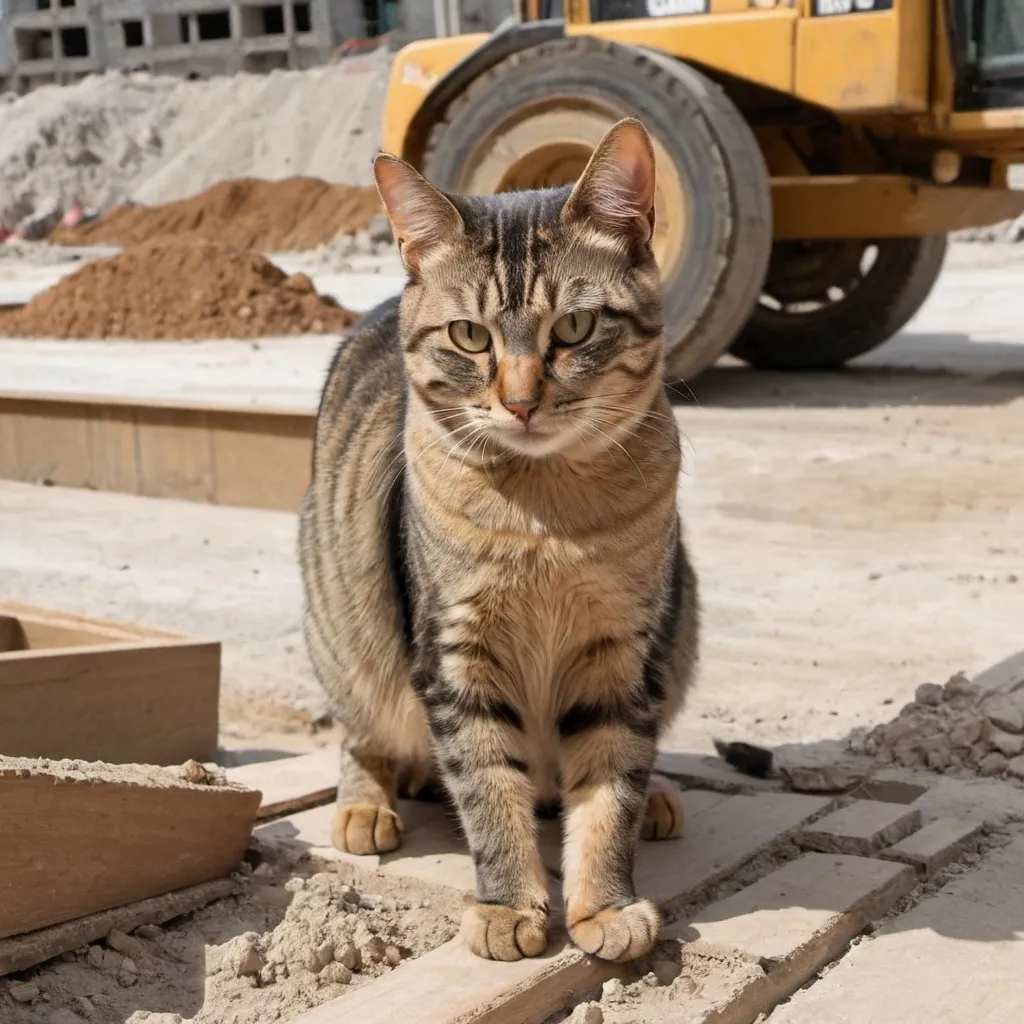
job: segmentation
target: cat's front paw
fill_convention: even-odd
[[[504,905],[475,903],[467,907],[462,919],[461,934],[469,949],[482,958],[503,961],[512,961],[541,955],[547,947],[547,914],[541,911],[519,910]]]
[[[656,840],[677,838],[682,835],[684,818],[683,806],[678,792],[673,788],[648,791],[644,815],[641,826],[641,838],[645,840]]]
[[[654,905],[646,900],[639,900],[622,908],[609,907],[569,925],[569,934],[575,944],[585,952],[607,960],[622,962],[634,959],[650,952],[657,936],[660,924],[659,914]]]
[[[340,851],[358,855],[369,855],[389,852],[399,847],[404,826],[398,814],[390,808],[369,803],[338,804],[332,824],[331,835],[332,844]]]

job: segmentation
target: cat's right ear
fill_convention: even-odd
[[[377,187],[398,244],[402,260],[408,271],[414,276],[418,275],[431,253],[464,232],[464,225],[461,216],[449,199],[425,179],[405,161],[385,153],[379,153],[374,160],[374,174]]]

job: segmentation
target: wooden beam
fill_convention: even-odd
[[[21,971],[66,952],[105,937],[114,929],[129,932],[145,924],[159,924],[201,908],[218,899],[239,893],[240,885],[229,877],[201,883],[161,895],[81,917],[76,919],[16,936],[0,939],[0,976],[17,971]]]
[[[240,862],[246,850],[261,794],[232,785],[198,785],[185,782],[178,771],[150,766],[89,764],[0,757],[0,805],[3,809],[3,841],[0,845],[0,938],[23,933],[228,875]]]
[[[334,748],[313,753],[238,766],[225,770],[229,781],[261,791],[262,797],[258,817],[262,819],[295,812],[332,802],[336,795],[340,758],[338,750]]]
[[[0,478],[236,506],[296,511],[310,478],[315,415],[303,409],[249,409],[213,403],[134,400],[113,396],[0,394]]]

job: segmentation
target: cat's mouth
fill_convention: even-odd
[[[546,423],[528,422],[530,423],[498,424],[494,430],[500,441],[507,447],[519,453],[537,457],[550,454],[563,448],[566,442],[565,432]]]

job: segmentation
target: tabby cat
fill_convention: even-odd
[[[548,882],[536,841],[536,807],[560,804],[564,829],[563,885],[566,927],[580,949],[614,961],[648,953],[660,925],[654,905],[636,897],[632,876],[636,840],[679,835],[683,813],[676,794],[648,789],[658,736],[680,707],[698,655],[696,580],[683,548],[676,504],[681,442],[662,387],[663,329],[659,274],[651,251],[656,170],[651,142],[641,123],[627,118],[610,129],[575,186],[486,197],[445,196],[397,157],[378,155],[374,174],[409,276],[403,295],[368,314],[341,343],[329,372],[317,421],[313,479],[301,513],[300,550],[307,597],[306,634],[317,676],[334,700],[346,732],[332,839],[337,847],[360,855],[394,850],[404,831],[395,800],[401,777],[414,789],[438,773],[458,811],[476,868],[477,898],[465,911],[461,934],[479,956],[507,961],[543,953],[547,943]]]

